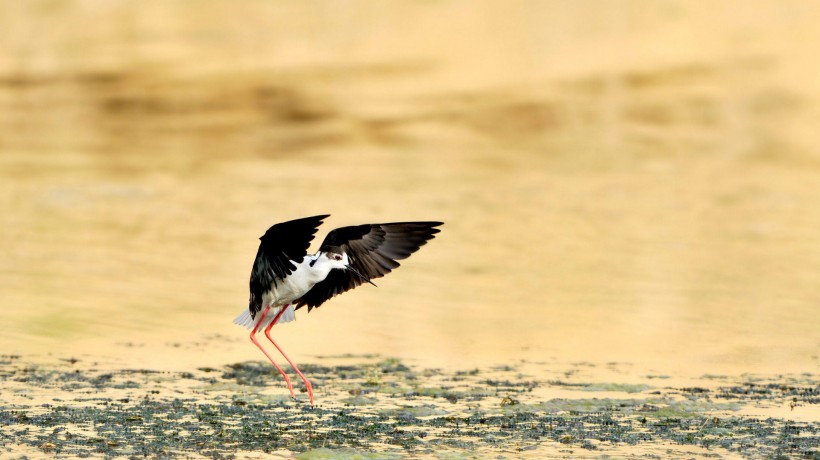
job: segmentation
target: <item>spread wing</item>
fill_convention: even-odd
[[[348,254],[351,267],[370,279],[382,277],[400,265],[397,260],[406,259],[440,231],[437,227],[443,222],[401,222],[399,223],[369,224],[339,228],[330,232],[323,242],[320,251],[330,251]],[[307,304],[309,310],[320,305],[334,296],[359,286],[363,281],[352,273],[341,269],[333,269],[324,280],[318,283],[300,299],[296,303],[297,309]]]
[[[318,227],[328,215],[319,215],[276,224],[269,228],[265,234],[260,238],[261,242],[253,266],[250,279],[250,291],[249,310],[253,319],[262,307],[262,296],[274,284],[294,271],[297,267],[292,261],[301,262],[305,255]]]

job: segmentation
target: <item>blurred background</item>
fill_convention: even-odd
[[[444,220],[443,233],[375,287],[361,287],[274,331],[296,362],[345,353],[381,353],[421,365],[463,368],[524,361],[618,363],[684,373],[815,372],[820,368],[820,112],[820,5],[801,1],[395,1],[225,1],[0,0],[0,353],[87,355],[152,367],[181,368],[263,358],[231,320],[247,306],[248,278],[260,235],[273,223],[321,213],[331,213],[314,246],[335,226],[402,220]]]

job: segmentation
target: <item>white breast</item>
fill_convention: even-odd
[[[310,264],[316,256],[305,256],[302,262],[298,264],[296,269],[283,280],[279,280],[271,286],[270,290],[263,294],[262,310],[267,306],[271,308],[261,329],[272,320],[282,307],[289,305],[304,295],[317,283],[325,279],[331,268],[328,264],[318,263]],[[250,313],[247,309],[235,319],[233,323],[252,329],[258,320],[251,317]],[[292,304],[276,324],[295,320],[295,313]]]
[[[269,305],[273,307],[283,306],[289,304],[298,299],[308,292],[317,282],[308,263],[303,262],[288,276],[283,280],[279,280],[271,285],[271,289],[263,294],[263,306]]]

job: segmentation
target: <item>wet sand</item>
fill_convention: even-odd
[[[3,356],[0,374],[4,386],[0,451],[9,456],[106,457],[181,456],[199,458],[258,458],[266,454],[284,458],[392,458],[397,457],[470,458],[600,458],[607,455],[626,458],[667,457],[732,457],[813,458],[819,455],[820,428],[816,422],[820,386],[808,375],[750,376],[701,376],[696,386],[678,387],[665,375],[637,375],[629,364],[609,363],[602,369],[591,363],[521,363],[517,365],[455,371],[410,368],[398,360],[375,356],[330,357],[301,368],[312,378],[318,405],[311,407],[302,393],[292,402],[279,377],[266,362],[249,362],[177,372],[136,369],[98,370],[93,363],[70,358],[29,363],[24,357]],[[613,380],[589,380],[606,375]]]

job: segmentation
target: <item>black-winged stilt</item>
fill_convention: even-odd
[[[403,222],[361,225],[337,228],[329,233],[316,254],[308,255],[307,250],[319,226],[328,215],[319,215],[276,224],[269,228],[263,236],[251,271],[249,307],[235,319],[234,323],[251,329],[250,338],[284,377],[291,395],[295,399],[292,383],[286,373],[257,341],[255,335],[263,327],[265,335],[304,381],[311,405],[313,403],[312,385],[269,334],[271,329],[276,323],[294,321],[296,309],[307,306],[310,311],[336,295],[354,288],[365,282],[372,284],[372,279],[384,276],[400,265],[397,261],[407,258],[438,233],[441,222]]]

